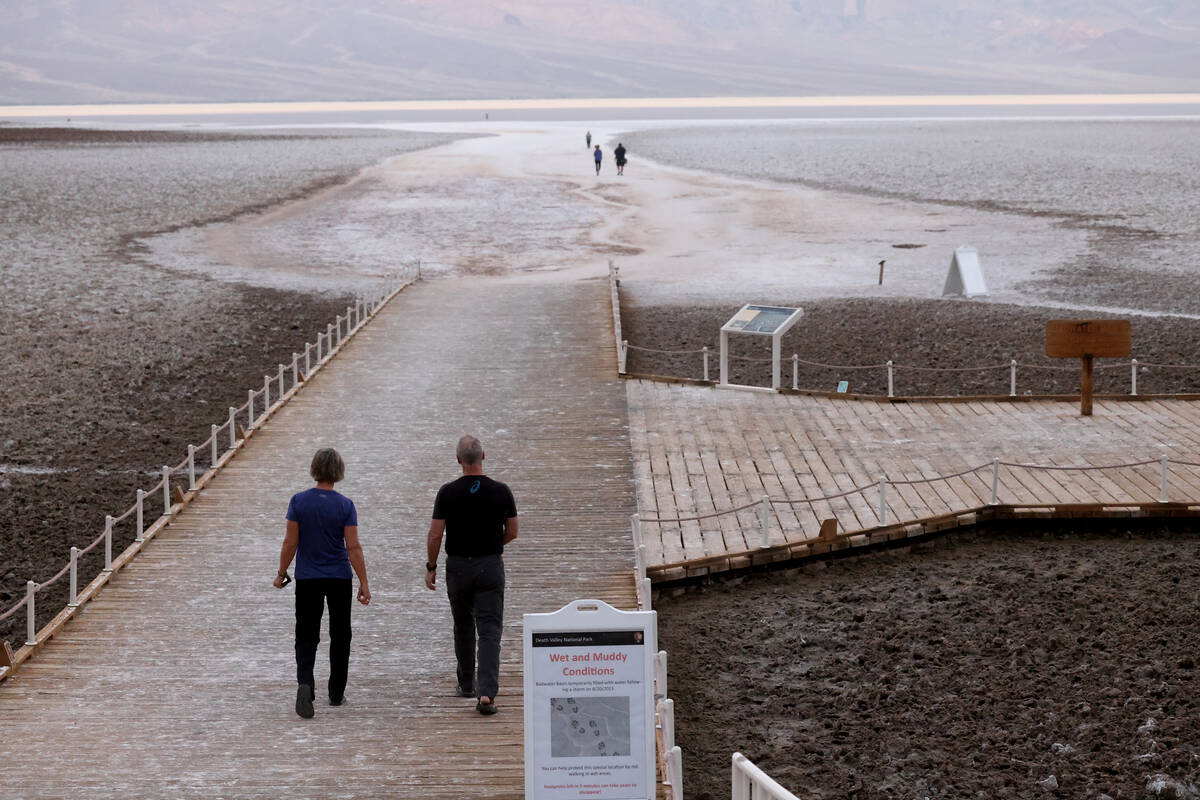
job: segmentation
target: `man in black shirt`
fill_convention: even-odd
[[[463,476],[442,486],[437,494],[427,538],[426,587],[433,591],[436,584],[436,564],[444,533],[446,540],[446,583],[453,619],[459,697],[478,697],[476,709],[482,714],[494,714],[496,709],[505,578],[502,557],[503,547],[518,537],[518,522],[515,501],[508,486],[485,476],[483,469],[484,451],[478,439],[468,435],[458,441],[456,456]],[[478,681],[476,677],[476,635],[478,631]]]

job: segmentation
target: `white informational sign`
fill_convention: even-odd
[[[524,719],[526,800],[558,800],[568,798],[594,798],[617,800],[653,800],[656,795],[656,766],[653,703],[653,656],[656,651],[655,611],[622,611],[597,600],[577,600],[550,614],[524,614]]]
[[[748,334],[771,337],[772,346],[772,389],[778,389],[780,385],[780,356],[781,338],[801,318],[803,311],[799,308],[746,304],[720,329],[720,385],[728,388],[728,338],[730,334]]]
[[[970,297],[988,295],[988,290],[982,272],[977,251],[974,247],[961,246],[956,248],[943,290],[943,296],[952,295]]]

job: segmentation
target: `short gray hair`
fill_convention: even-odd
[[[457,445],[456,452],[457,459],[462,463],[468,465],[474,465],[480,463],[484,454],[482,443],[476,437],[469,435],[464,435],[459,441]]]
[[[338,451],[332,448],[322,448],[314,454],[310,467],[310,476],[319,483],[336,483],[343,479],[345,471],[345,463]]]

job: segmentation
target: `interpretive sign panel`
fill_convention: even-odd
[[[772,345],[772,389],[778,389],[780,385],[780,345],[782,337],[801,318],[803,311],[799,308],[746,304],[720,329],[720,385],[728,388],[728,338],[730,334],[753,334],[770,337]]]
[[[1081,358],[1088,355],[1095,357],[1128,358],[1131,353],[1131,323],[1127,320],[1049,320],[1046,325],[1046,356],[1053,358]]]
[[[597,600],[578,600],[551,614],[524,614],[524,649],[525,797],[531,800],[560,800],[566,798],[604,798],[614,800],[650,800],[655,797],[655,746],[653,704],[653,655],[655,651],[655,611],[621,611]]]

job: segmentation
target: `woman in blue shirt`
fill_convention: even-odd
[[[298,687],[295,709],[301,717],[312,718],[315,680],[313,672],[320,635],[320,624],[325,605],[329,607],[330,665],[328,692],[330,706],[342,705],[347,680],[351,635],[350,616],[353,572],[360,580],[356,599],[365,606],[370,603],[370,597],[364,557],[358,535],[356,510],[352,501],[334,490],[334,485],[344,477],[345,465],[339,453],[331,448],[323,448],[314,455],[309,470],[317,486],[292,496],[288,507],[286,528],[275,585],[279,589],[288,583],[287,569],[295,557],[296,605],[295,647]]]

